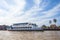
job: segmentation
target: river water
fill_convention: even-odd
[[[45,32],[37,31],[0,31],[0,40],[60,40],[60,31],[43,31]]]

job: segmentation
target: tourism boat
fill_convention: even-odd
[[[12,31],[43,31],[43,29],[39,27],[35,24],[31,23],[18,23],[14,24],[12,26],[8,27],[7,26],[7,30]]]

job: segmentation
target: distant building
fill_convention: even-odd
[[[58,27],[54,24],[53,24],[49,26],[51,27],[49,28],[53,29],[57,29]]]
[[[0,25],[0,30],[6,30],[7,26],[5,25]]]

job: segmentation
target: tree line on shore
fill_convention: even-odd
[[[60,26],[58,26],[56,25],[57,21],[57,19],[53,19],[54,24],[53,25],[51,20],[49,20],[49,24],[51,24],[49,26],[43,25],[42,26],[43,29],[60,29]]]

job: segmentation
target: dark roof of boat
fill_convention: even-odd
[[[27,23],[16,23],[12,25],[28,25],[26,24],[37,26],[36,24],[30,23],[31,24]]]
[[[20,25],[25,24],[25,25],[29,23],[17,23],[12,25]]]

